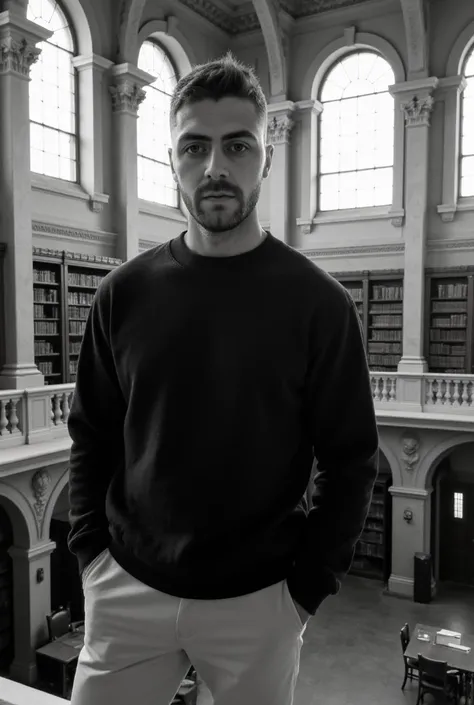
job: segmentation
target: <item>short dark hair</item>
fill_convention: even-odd
[[[176,114],[183,106],[209,99],[217,101],[225,97],[236,97],[249,100],[254,104],[259,118],[266,124],[267,112],[267,102],[259,81],[252,68],[240,62],[228,51],[226,55],[219,59],[202,64],[194,66],[190,73],[180,79],[175,88],[172,96],[170,108],[170,127],[176,126]]]

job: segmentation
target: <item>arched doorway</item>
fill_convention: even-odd
[[[9,669],[14,657],[14,639],[13,626],[14,622],[13,603],[14,596],[13,585],[13,581],[12,560],[7,550],[13,545],[13,528],[9,517],[4,507],[0,505],[0,673],[8,673]]]
[[[52,516],[50,526],[50,539],[56,542],[56,547],[51,556],[51,610],[53,611],[61,606],[70,605],[72,621],[84,619],[84,599],[76,556],[69,551],[67,544],[67,538],[70,528],[68,513],[69,509],[68,492],[68,487],[66,483],[58,498]]]
[[[440,461],[433,478],[432,519],[432,530],[431,541],[435,575],[438,581],[454,583],[474,587],[474,443],[470,442],[455,447]]]

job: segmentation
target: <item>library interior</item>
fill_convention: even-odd
[[[379,434],[379,469],[367,518],[339,594],[324,601],[304,633],[295,705],[416,704],[423,689],[436,689],[446,702],[474,703],[474,449],[474,3],[467,0],[0,0],[0,698],[13,705],[59,703],[70,697],[78,654],[84,639],[84,596],[76,558],[69,550],[68,468],[71,440],[67,428],[83,332],[100,281],[125,262],[184,233],[189,215],[172,174],[168,158],[170,99],[177,82],[196,65],[221,57],[228,51],[255,71],[268,101],[267,143],[273,145],[272,168],[262,183],[257,209],[262,227],[337,279],[351,295],[360,316]],[[211,705],[213,696],[192,667],[172,702]],[[426,680],[429,659],[445,662],[445,668]],[[316,457],[306,495],[311,507]]]

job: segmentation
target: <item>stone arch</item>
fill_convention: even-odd
[[[21,491],[12,485],[2,481],[0,483],[0,503],[7,513],[12,525],[13,531],[13,543],[15,547],[28,549],[36,544],[39,538],[38,531],[33,509]]]
[[[259,21],[263,36],[267,52],[269,64],[270,82],[270,93],[273,100],[286,98],[287,88],[287,74],[281,27],[276,4],[271,0],[253,0],[253,5]]]
[[[348,45],[344,36],[335,40],[324,47],[316,56],[310,64],[302,82],[302,99],[317,99],[322,82],[329,68],[341,57],[358,49],[375,50],[389,63],[394,73],[396,84],[405,81],[405,68],[402,60],[396,49],[388,41],[377,35],[363,32],[355,32],[353,45]]]
[[[169,17],[167,21],[159,20],[152,20],[145,23],[139,30],[137,39],[136,54],[133,61],[137,65],[139,52],[142,44],[148,39],[155,37],[169,54],[177,70],[179,79],[191,71],[193,65],[197,63],[194,51],[189,42],[177,27],[177,22],[175,17]]]
[[[79,0],[60,0],[60,4],[69,16],[73,25],[72,29],[76,38],[78,54],[87,56],[97,51],[100,46],[100,29],[89,23],[86,13]],[[94,28],[94,35],[91,33]]]
[[[140,24],[143,13],[147,0],[123,0],[120,13],[118,39],[117,56],[117,63],[129,62],[135,65],[138,57],[138,36]]]
[[[470,442],[474,442],[474,434],[462,433],[454,433],[451,435],[445,436],[443,440],[431,447],[427,453],[423,458],[418,469],[419,482],[419,486],[429,490],[432,488],[432,480],[435,472],[441,460],[448,455],[451,450],[455,447]]]
[[[462,74],[464,66],[464,63],[468,54],[474,46],[474,21],[471,21],[461,32],[458,36],[450,52],[447,63],[446,70],[446,76],[454,76]]]
[[[59,478],[54,487],[51,493],[47,504],[45,510],[42,525],[42,533],[44,538],[49,538],[51,521],[56,503],[62,491],[67,484],[69,479],[69,467],[66,467],[63,473]]]
[[[392,476],[392,486],[399,486],[402,484],[401,475],[401,470],[399,461],[390,446],[386,443],[381,434],[380,433],[379,440],[379,446],[380,450],[385,457],[390,467],[391,472]]]

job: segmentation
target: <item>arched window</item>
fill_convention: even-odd
[[[319,199],[319,211],[388,205],[392,204],[394,141],[394,101],[387,88],[396,81],[393,72],[388,62],[375,52],[363,50],[352,53],[341,59],[331,68],[322,84],[320,98],[323,108],[320,118]]]
[[[168,149],[171,145],[169,122],[170,101],[177,79],[172,63],[162,48],[153,41],[144,41],[139,54],[138,64],[139,68],[155,76],[157,80],[145,87],[146,97],[139,107],[137,131],[138,173],[138,194],[139,198],[178,208],[178,192],[173,178],[169,161]]]
[[[50,39],[39,44],[41,51],[38,61],[32,65],[30,73],[31,80],[29,85],[30,111],[31,168],[35,172],[70,181],[77,181],[77,157],[76,75],[72,62],[75,51],[75,43],[70,25],[64,12],[55,0],[29,0],[27,12],[28,19],[54,32]]]
[[[467,83],[462,95],[462,118],[461,141],[460,185],[460,197],[474,196],[474,49],[472,49],[465,65],[464,75]]]

